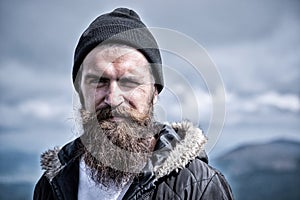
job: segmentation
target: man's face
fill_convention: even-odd
[[[84,154],[84,161],[91,169],[91,177],[97,182],[108,184],[110,180],[114,180],[118,185],[131,178],[143,168],[150,153],[153,149],[155,140],[153,135],[158,132],[158,127],[155,126],[152,119],[153,104],[156,99],[157,94],[154,84],[154,80],[150,70],[149,63],[142,53],[132,48],[125,46],[98,46],[89,53],[84,60],[82,66],[82,75],[80,84],[82,105],[81,114],[84,132],[81,139],[85,147]]]
[[[109,106],[115,108],[119,106],[134,110],[141,114],[148,114],[151,107],[150,105],[156,100],[157,94],[156,90],[154,88],[154,80],[150,70],[149,63],[142,53],[135,49],[125,46],[97,46],[85,58],[82,65],[82,76],[80,84],[83,101],[83,105],[84,109],[92,113],[102,108]],[[122,117],[113,117],[109,120],[116,121],[122,121]]]

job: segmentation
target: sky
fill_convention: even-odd
[[[144,0],[116,1],[91,0],[87,1],[56,0],[50,1],[30,0],[22,1],[12,0],[8,1],[0,0],[0,36],[1,40],[0,57],[0,88],[1,92],[0,105],[0,152],[24,152],[38,155],[47,149],[62,145],[78,136],[78,128],[74,122],[78,106],[71,79],[71,72],[74,50],[80,36],[90,22],[100,14],[111,11],[117,7],[128,7],[134,9],[149,27],[163,28],[179,34],[184,38],[195,43],[205,51],[223,81],[222,87],[226,98],[224,103],[226,114],[224,125],[221,131],[212,136],[214,146],[209,151],[210,156],[218,155],[242,144],[267,141],[282,138],[300,141],[299,124],[300,110],[299,96],[300,60],[300,2],[296,0],[234,0],[220,1],[212,0],[186,1],[156,0],[148,1]],[[212,77],[206,77],[195,71],[192,64],[172,52],[163,51],[163,56],[166,84],[165,89],[160,95],[158,105],[156,105],[157,117],[163,121],[179,121],[186,117],[200,126],[206,134],[214,111],[212,100],[215,96],[208,89]],[[194,58],[201,58],[197,52],[174,40],[172,45],[177,45]],[[35,179],[40,172],[35,172],[31,178]],[[32,164],[38,169],[38,157],[37,163]],[[193,89],[186,90],[189,86]]]

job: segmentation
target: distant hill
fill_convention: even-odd
[[[254,144],[241,146],[225,154],[218,157],[212,161],[213,165],[224,173],[231,185],[236,199],[239,200],[264,200],[268,199],[277,200],[300,200],[300,143],[286,140],[277,140],[275,141],[263,144]]]

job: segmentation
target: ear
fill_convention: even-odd
[[[158,92],[156,87],[154,87],[153,101],[152,103],[155,104],[156,104],[156,103],[158,99]]]
[[[84,98],[83,95],[81,91],[81,89],[80,87],[78,93],[81,105],[84,110],[85,108]]]
[[[76,76],[75,83],[76,86],[74,87],[77,87],[77,91],[79,96],[80,102],[82,106],[82,108],[86,109],[85,108],[84,97],[83,98],[82,89],[82,85],[81,87],[82,81],[82,76],[83,64],[81,64]]]

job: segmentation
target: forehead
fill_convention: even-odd
[[[106,73],[113,72],[118,75],[125,75],[129,73],[134,74],[147,74],[151,73],[150,70],[149,64],[147,60],[143,54],[139,51],[131,47],[123,45],[105,45],[101,46],[96,46],[86,57],[83,62],[83,71],[89,73]]]

